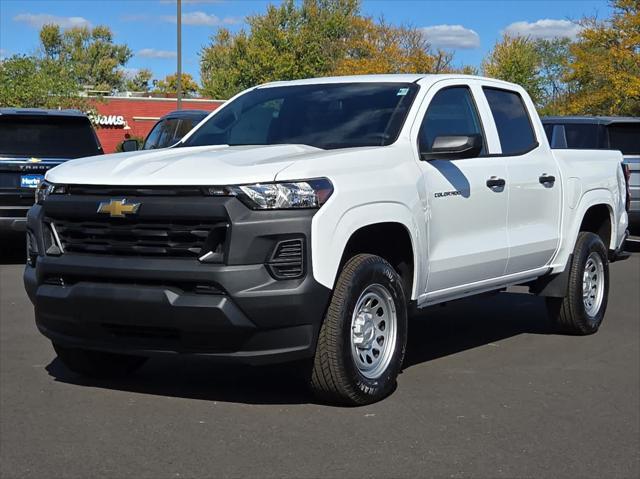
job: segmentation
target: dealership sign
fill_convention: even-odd
[[[90,115],[91,120],[95,125],[105,127],[114,127],[123,128],[127,125],[123,115]]]

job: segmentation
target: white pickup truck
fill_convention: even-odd
[[[67,367],[81,374],[104,376],[132,372],[153,354],[187,353],[252,363],[307,360],[311,388],[327,401],[365,405],[392,392],[406,352],[408,310],[520,284],[548,298],[549,311],[561,331],[590,335],[600,327],[607,306],[609,261],[620,259],[627,229],[626,188],[619,151],[551,150],[532,101],[520,86],[490,79],[458,75],[382,75],[313,79],[261,85],[241,93],[220,107],[175,146],[164,150],[125,153],[74,160],[48,171],[28,218],[28,259],[24,277],[26,289],[35,307],[36,323]]]

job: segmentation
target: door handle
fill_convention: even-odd
[[[486,181],[487,188],[488,187],[492,189],[496,188],[501,188],[505,186],[506,182],[504,179],[496,177],[497,176],[492,176],[491,178]]]
[[[551,187],[554,185],[555,181],[555,176],[549,175],[545,173],[539,177],[539,182],[545,186],[547,186]]]

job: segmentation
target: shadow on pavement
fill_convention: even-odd
[[[81,377],[67,370],[57,358],[45,368],[56,381],[79,385],[104,388],[156,395],[204,400],[253,404],[300,404],[317,402],[307,390],[305,380],[308,364],[301,363],[262,367],[217,364],[206,358],[178,356],[153,358],[136,374],[120,380],[92,380]],[[447,306],[436,306],[424,311],[410,321],[409,338],[405,368],[524,333],[549,334],[551,330],[542,299],[524,294],[503,293],[495,295],[458,301]]]

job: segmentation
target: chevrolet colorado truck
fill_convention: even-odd
[[[377,401],[392,392],[406,352],[408,308],[419,308],[520,284],[547,298],[549,313],[561,330],[574,334],[594,334],[604,318],[609,286],[609,262],[624,257],[622,246],[627,233],[626,188],[620,151],[551,150],[532,102],[522,87],[501,81],[461,75],[374,75],[277,82],[254,87],[227,101],[173,147],[160,151],[138,151],[69,161],[49,171],[28,217],[28,260],[23,277],[39,330],[51,340],[60,360],[71,370],[84,375],[107,376],[132,372],[154,354],[188,353],[257,364],[299,360],[308,366],[310,388],[326,401],[356,405]]]
[[[34,190],[44,178],[45,172],[67,160],[102,154],[102,149],[87,115],[75,110],[56,110],[0,108],[0,237],[8,232],[17,231],[23,232],[26,225],[26,213],[33,204]]]

